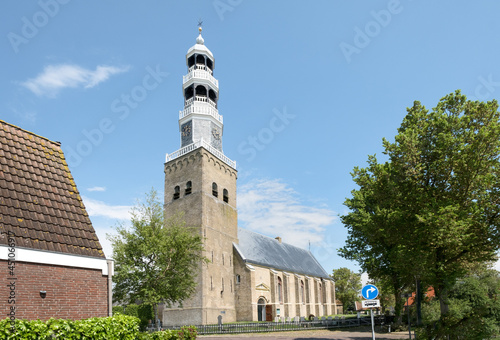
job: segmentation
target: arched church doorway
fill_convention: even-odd
[[[258,321],[265,321],[266,319],[266,307],[265,309],[266,304],[265,300],[262,298],[261,297],[258,301],[257,306],[258,304]]]

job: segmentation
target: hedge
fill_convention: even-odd
[[[50,319],[45,322],[38,320],[26,321],[28,320],[15,320],[15,329],[12,328],[10,319],[0,320],[0,339],[11,340],[48,340],[57,339],[80,340],[133,340],[137,339],[144,340],[196,340],[197,332],[195,327],[184,327],[180,330],[176,331],[169,330],[160,332],[150,333],[139,333],[139,326],[140,320],[135,317],[119,314],[111,317],[94,318],[79,320]]]

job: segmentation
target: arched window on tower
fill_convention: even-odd
[[[216,183],[214,182],[213,181],[212,188],[212,192],[213,196],[218,197],[218,187]]]
[[[199,55],[196,55],[196,64],[198,64],[205,65],[205,56],[201,54],[197,54]]]
[[[215,103],[217,103],[217,97],[216,93],[213,89],[209,89],[208,94],[209,98]]]
[[[238,274],[236,274],[236,284],[240,284],[241,280],[241,276]]]
[[[207,67],[211,70],[213,71],[213,63],[211,59],[209,58],[207,58],[206,63]]]
[[[187,195],[191,194],[192,190],[192,182],[190,181],[189,180],[186,184],[185,195]]]
[[[175,200],[179,198],[180,196],[180,188],[179,186],[175,186],[174,190],[173,199]]]
[[[204,86],[200,85],[198,85],[195,90],[196,97],[197,96],[201,96],[206,97],[207,95],[207,90]]]
[[[278,299],[280,304],[283,304],[283,297],[282,293],[283,293],[282,285],[282,281],[280,277],[278,275]]]
[[[185,92],[184,96],[185,94],[185,99],[187,100],[193,97],[194,93],[194,86],[192,85],[187,88],[186,88]]]
[[[228,203],[229,199],[228,195],[228,191],[227,189],[223,189],[223,201],[227,203]]]
[[[195,55],[193,55],[189,57],[188,60],[188,66],[189,68],[193,66],[195,63]]]

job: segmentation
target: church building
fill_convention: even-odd
[[[165,306],[161,314],[163,326],[194,324],[216,324],[221,317],[224,323],[240,321],[266,321],[285,320],[296,317],[325,316],[336,313],[334,282],[309,251],[282,242],[280,237],[272,238],[240,228],[237,223],[236,186],[237,175],[236,162],[224,155],[222,145],[223,119],[218,110],[219,91],[218,80],[213,76],[215,61],[213,54],[204,44],[200,26],[196,44],[189,49],[186,56],[188,72],[183,78],[184,109],[179,114],[181,149],[167,155],[165,166],[165,212],[168,217],[182,211],[187,225],[197,230],[204,239],[204,254],[210,261],[204,264],[200,263],[196,293],[181,305],[169,308]]]

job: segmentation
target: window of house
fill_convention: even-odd
[[[278,295],[279,303],[281,304],[283,303],[282,286],[282,281],[280,277],[278,277]]]
[[[228,191],[229,190],[225,189],[223,191],[223,201],[227,203],[228,203],[229,199],[228,195]]]
[[[212,188],[212,192],[213,196],[218,197],[218,188],[216,183],[214,182],[213,181]]]
[[[179,198],[180,196],[180,188],[179,186],[175,186],[174,191],[173,199],[175,200]]]
[[[190,181],[189,180],[186,184],[185,195],[187,195],[191,194],[192,190],[192,182]]]

